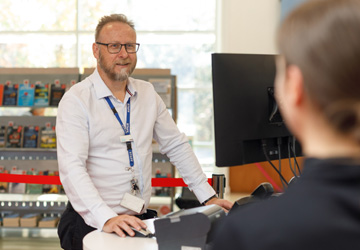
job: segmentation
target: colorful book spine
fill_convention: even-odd
[[[8,191],[8,182],[0,182],[0,193],[7,193]],[[0,173],[4,173],[7,174],[9,173],[8,170],[6,170],[4,166],[0,166]]]
[[[43,189],[42,184],[32,184],[28,183],[30,184],[26,184],[26,193],[29,194],[41,194]],[[26,173],[29,175],[37,175],[37,172],[33,169],[35,168],[33,168]]]
[[[24,80],[24,83],[20,84],[19,83],[18,94],[18,100],[17,105],[20,106],[25,106],[30,107],[34,105],[35,86],[34,84],[30,84],[28,80]]]
[[[10,80],[9,82],[8,80],[4,86],[3,95],[3,106],[16,106],[17,104],[18,86],[17,84],[11,84]]]
[[[24,194],[26,191],[26,184],[24,183],[15,183],[11,182],[13,183],[9,183],[9,193]],[[13,167],[11,171],[9,172],[12,174],[22,174],[22,175],[26,174],[26,172],[25,170],[17,169],[17,167]]]
[[[48,122],[45,127],[41,128],[40,137],[40,148],[56,148],[56,137],[55,126],[51,126]]]
[[[22,126],[16,126],[10,125],[7,127],[6,134],[6,147],[9,148],[19,148],[21,147],[22,133]]]
[[[35,84],[35,93],[34,102],[34,106],[42,107],[50,105],[49,104],[49,84],[44,84],[39,81],[38,80]]]
[[[0,126],[0,148],[5,147],[6,135],[6,126]]]
[[[23,140],[22,147],[25,148],[37,148],[38,146],[38,142],[39,126],[24,126],[23,136]]]
[[[55,83],[51,84],[50,87],[50,95],[49,106],[58,106],[59,103],[61,99],[65,92],[66,88],[66,84],[60,84],[60,82],[59,80],[55,80]]]
[[[4,85],[2,84],[0,84],[0,106],[2,106],[3,102],[4,87]]]

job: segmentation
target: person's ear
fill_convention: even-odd
[[[98,60],[99,58],[99,46],[95,43],[93,43],[92,48],[94,57]]]
[[[286,92],[288,96],[289,100],[293,105],[298,106],[302,104],[303,104],[305,91],[304,88],[304,82],[303,75],[299,67],[295,65],[288,65],[286,69],[286,79],[287,85],[286,83],[286,88],[288,88]]]

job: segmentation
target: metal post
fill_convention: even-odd
[[[219,198],[223,199],[224,197],[225,187],[226,183],[226,179],[224,174],[212,174],[212,186]]]

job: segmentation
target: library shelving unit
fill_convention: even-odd
[[[0,216],[10,212],[16,213],[20,216],[30,213],[34,213],[45,214],[51,216],[59,216],[65,209],[67,202],[66,194],[60,193],[43,194],[9,193],[9,189],[0,194]],[[61,84],[66,84],[66,90],[76,83],[85,78],[93,72],[94,68],[85,68],[83,73],[79,73],[79,68],[0,68],[0,84],[7,84],[10,80],[11,84],[23,83],[25,80],[32,84],[39,81],[43,83],[51,84],[57,81]],[[13,166],[25,171],[33,169],[37,171],[58,171],[56,148],[12,148],[0,147],[0,167],[2,167],[10,172]],[[176,76],[172,75],[168,69],[136,69],[132,77],[149,81],[154,85],[155,89],[163,99],[175,121],[177,112],[176,105]],[[9,106],[3,106],[0,106],[0,126],[8,126],[9,122],[19,126],[35,126],[44,127],[46,123],[55,126],[56,122],[56,115],[52,116],[39,116],[21,115],[17,114],[16,110],[21,108],[17,105]],[[153,177],[174,177],[175,168],[169,161],[167,157],[159,153],[156,143],[153,143]],[[3,227],[0,222],[0,238],[11,235],[16,234],[24,235],[24,230],[26,235],[30,236],[51,237],[56,236],[55,230],[47,228],[11,228]],[[172,209],[174,202],[173,198],[174,196],[175,188],[168,188],[158,187],[153,189],[154,191],[150,204],[151,207],[159,210],[162,206],[167,206]],[[45,105],[41,107],[23,106],[28,109],[35,108],[54,108],[56,114],[56,106],[50,105]],[[10,116],[7,110],[12,109]],[[58,188],[59,192],[61,190],[59,182]],[[2,182],[0,172],[0,183]],[[44,178],[51,178],[52,176]]]

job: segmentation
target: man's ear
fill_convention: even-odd
[[[99,59],[99,46],[95,43],[93,43],[92,48],[94,57],[97,59]]]
[[[288,88],[286,92],[288,96],[289,100],[293,105],[298,106],[302,104],[303,104],[305,91],[304,88],[304,84],[303,75],[299,67],[295,65],[289,65],[286,69],[286,79],[287,85],[286,83],[286,88]]]

